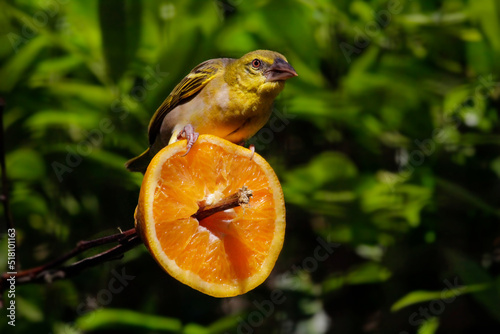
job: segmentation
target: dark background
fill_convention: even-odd
[[[307,0],[143,1],[9,0],[0,2],[0,95],[7,102],[4,118],[11,206],[17,233],[17,255],[21,268],[35,267],[73,248],[77,242],[131,228],[142,175],[125,171],[124,163],[147,147],[147,125],[152,114],[175,85],[198,63],[215,57],[237,57],[256,49],[270,49],[283,53],[300,75],[290,80],[276,102],[272,121],[252,139],[259,153],[269,161],[282,181],[287,207],[287,231],[284,247],[271,276],[258,288],[242,296],[224,299],[211,298],[174,280],[157,265],[142,245],[126,254],[123,259],[92,268],[71,279],[44,285],[17,286],[16,328],[8,327],[4,309],[0,321],[1,332],[38,333],[398,333],[471,333],[500,331],[500,123],[499,119],[500,93],[500,4],[496,0],[388,1]],[[5,270],[7,239],[2,233],[0,258]],[[123,272],[132,277],[120,286],[112,279]],[[320,248],[330,242],[330,255]]]

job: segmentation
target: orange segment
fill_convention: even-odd
[[[285,210],[282,191],[275,173],[266,161],[256,153],[250,161],[252,151],[211,135],[201,135],[187,156],[181,156],[185,153],[186,141],[180,141],[166,147],[158,153],[150,163],[142,184],[136,216],[136,226],[144,242],[157,262],[173,277],[197,290],[216,297],[227,297],[242,294],[261,284],[269,275],[282,248],[285,228]],[[238,192],[244,185],[254,193],[248,204],[217,212],[199,221],[194,216],[203,205],[217,205],[222,200]]]

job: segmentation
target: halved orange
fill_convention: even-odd
[[[201,135],[186,157],[186,141],[182,140],[165,147],[151,161],[143,180],[136,212],[136,227],[144,242],[157,262],[174,278],[206,294],[217,297],[229,297],[245,293],[262,283],[269,275],[274,266],[283,245],[285,228],[285,207],[281,186],[271,166],[259,154],[254,154],[248,149],[212,135]],[[249,203],[214,213],[206,217],[197,216],[197,212],[206,207],[213,207],[247,187],[252,193]]]

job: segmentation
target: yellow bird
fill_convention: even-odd
[[[272,103],[276,97],[284,88],[285,80],[298,75],[282,54],[273,51],[263,50],[257,50],[246,54],[239,59],[221,58],[208,60],[195,67],[173,90],[156,111],[150,122],[148,131],[150,147],[139,156],[130,160],[126,164],[126,168],[131,171],[145,172],[150,161],[163,147],[180,139],[187,139],[187,153],[201,133],[215,135],[238,144],[242,144],[266,124],[272,112]]]

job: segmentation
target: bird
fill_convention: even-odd
[[[125,165],[129,171],[145,173],[150,161],[163,147],[182,139],[187,139],[187,154],[200,134],[211,134],[235,143],[242,145],[266,124],[272,112],[272,106],[275,98],[284,89],[285,81],[299,75],[282,54],[267,50],[257,50],[247,53],[238,59],[230,58],[218,58],[205,61],[192,69],[190,73],[181,80],[159,107],[151,119],[148,129],[149,148],[140,155],[128,161]]]

